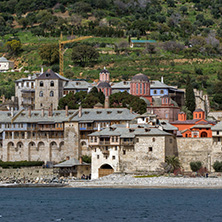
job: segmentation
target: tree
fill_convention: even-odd
[[[191,79],[189,75],[187,76],[186,85],[186,100],[185,102],[186,106],[190,112],[191,110],[192,114],[195,109],[196,104],[195,103],[195,97],[193,87],[191,83]]]
[[[81,44],[83,45],[80,45],[73,47],[72,52],[72,56],[71,54],[72,59],[75,64],[78,64],[83,67],[87,65],[98,61],[99,55],[98,51],[96,51],[94,47],[87,45]]]
[[[202,168],[202,163],[199,161],[195,161],[197,162],[190,162],[190,167],[193,172],[196,172]]]
[[[156,53],[156,49],[155,45],[148,43],[147,43],[145,47],[144,53],[145,51],[145,53],[149,53],[151,58],[152,58],[152,55]]]
[[[125,91],[124,92],[120,92],[112,94],[110,97],[110,106],[113,107],[124,107],[128,108],[132,107],[133,111],[134,111],[141,114],[146,112],[146,108],[147,106],[144,100],[143,100],[136,96],[131,95]]]
[[[170,169],[170,172],[175,172],[173,171],[180,168],[180,162],[178,157],[174,156],[167,156],[165,160],[165,161],[168,165]]]
[[[52,65],[53,64],[58,63],[59,59],[59,55],[58,46],[57,44],[44,44],[46,45],[42,45],[39,49],[39,54],[42,60],[44,60],[48,65]]]
[[[19,41],[21,40],[12,39],[14,40],[10,40],[6,42],[6,45],[8,50],[11,55],[18,55],[21,50],[22,46],[21,42]]]
[[[222,162],[216,161],[213,165],[213,167],[216,173],[217,172],[222,172]]]

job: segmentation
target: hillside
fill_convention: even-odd
[[[139,72],[143,72],[152,79],[159,79],[164,75],[164,81],[168,84],[184,87],[187,74],[191,75],[194,87],[206,91],[210,96],[213,108],[221,108],[222,100],[220,96],[222,73],[221,69],[222,39],[222,31],[221,12],[222,3],[218,0],[209,1],[205,0],[181,1],[168,0],[164,1],[154,0],[142,0],[138,1],[126,0],[113,0],[59,1],[44,1],[12,0],[8,1],[0,1],[0,55],[16,61],[17,68],[25,67],[21,70],[38,71],[44,63],[39,56],[39,47],[47,43],[58,43],[61,32],[64,40],[83,35],[91,35],[95,37],[81,42],[95,47],[100,53],[99,61],[95,64],[85,67],[75,66],[71,59],[72,47],[77,44],[66,44],[64,71],[68,78],[85,78],[91,81],[97,79],[101,68],[105,66],[109,69],[113,81],[129,78]],[[19,77],[28,75],[21,73],[6,74],[0,73],[0,95],[4,94],[8,97],[13,94],[13,81]],[[129,39],[151,39],[157,41],[153,49],[149,46],[141,48],[130,48],[128,44]],[[21,40],[22,49],[16,54],[10,53],[6,44],[11,37]],[[58,64],[51,64],[52,69],[58,72]]]

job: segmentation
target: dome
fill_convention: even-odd
[[[132,82],[149,82],[149,80],[147,76],[141,73],[137,74],[136,75],[132,77]]]
[[[105,73],[109,73],[109,71],[104,67],[103,71],[102,69],[100,73],[100,74]]]
[[[100,82],[97,87],[98,88],[111,88],[110,84],[106,82]]]

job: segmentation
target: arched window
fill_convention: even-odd
[[[40,87],[43,87],[44,85],[43,81],[40,81]]]
[[[54,81],[51,81],[50,84],[51,87],[54,87]]]
[[[39,93],[39,97],[43,97],[43,92],[41,90]]]
[[[52,91],[50,91],[50,97],[54,97],[54,92]]]

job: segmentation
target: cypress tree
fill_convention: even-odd
[[[190,112],[191,111],[193,114],[193,110],[194,112],[196,106],[195,101],[195,97],[193,87],[191,83],[191,79],[189,75],[187,76],[186,85],[186,100],[185,102],[186,106]]]

